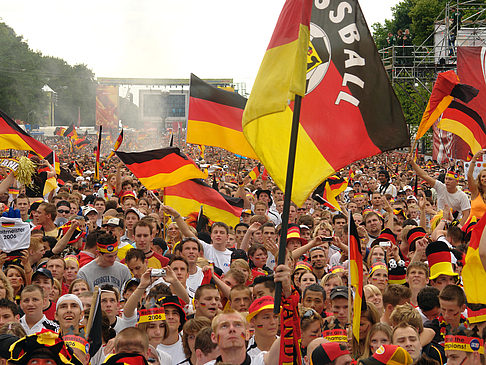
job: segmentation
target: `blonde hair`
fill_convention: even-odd
[[[227,308],[213,318],[211,325],[211,327],[214,333],[216,333],[218,328],[219,323],[222,316],[233,314],[234,314],[241,318],[246,328],[248,325],[246,319],[243,314],[234,310],[230,308]]]
[[[9,281],[3,271],[0,270],[0,282],[1,280],[3,284],[6,291],[6,299],[11,300],[9,301],[14,301],[14,296],[13,289]]]
[[[340,275],[336,273],[327,273],[329,274],[324,275],[320,282],[321,286],[323,286],[332,279],[336,278],[340,280],[340,284],[338,285],[343,285],[343,283],[342,279]]]

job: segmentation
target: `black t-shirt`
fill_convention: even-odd
[[[29,197],[41,197],[45,194],[43,194],[45,184],[47,180],[47,171],[42,171],[44,172],[37,173],[33,175],[32,180],[32,186],[26,186],[26,195]]]

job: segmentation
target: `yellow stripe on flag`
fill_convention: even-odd
[[[51,177],[47,179],[44,186],[43,195],[44,196],[48,194],[52,191],[56,189],[57,189],[58,186],[57,181],[55,177]]]
[[[458,136],[466,142],[469,146],[473,155],[482,150],[482,147],[475,137],[471,130],[461,123],[455,120],[453,120],[446,118],[440,120],[437,126],[438,128],[452,133]]]
[[[185,165],[174,171],[169,173],[161,173],[157,174],[147,177],[137,177],[140,181],[147,189],[152,190],[175,185],[187,180],[197,178],[206,179],[208,175],[207,169],[203,172],[196,169],[194,165],[190,164],[191,165]],[[201,173],[196,176],[195,170]]]
[[[177,210],[182,216],[186,216],[193,212],[196,212],[200,210],[201,204],[203,207],[204,215],[205,215],[214,221],[218,221],[226,223],[230,226],[234,226],[240,222],[239,218],[229,212],[215,207],[210,205],[205,204],[195,200],[171,195],[165,195],[165,204],[170,206]]]
[[[242,132],[229,128],[203,121],[189,120],[188,122],[187,135],[187,140],[204,140],[205,145],[212,146],[217,146],[249,158],[258,159],[258,158],[253,149],[249,144]]]

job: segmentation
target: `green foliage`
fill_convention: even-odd
[[[434,23],[442,12],[444,16],[443,10],[446,4],[444,0],[415,0],[415,5],[410,13],[412,20],[412,28],[415,36],[414,43],[418,45],[422,44],[427,39],[427,45],[433,45],[434,38],[429,36],[434,33]]]
[[[14,119],[18,119],[35,124],[48,125],[50,96],[42,90],[43,86],[47,85],[56,92],[54,99],[55,105],[55,125],[68,125],[77,121],[79,107],[83,125],[94,125],[95,117],[95,87],[94,74],[84,65],[69,66],[63,59],[43,56],[41,53],[32,51],[21,36],[17,36],[13,29],[4,23],[0,23],[0,109]]]

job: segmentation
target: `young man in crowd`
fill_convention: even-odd
[[[34,334],[43,330],[46,329],[58,332],[59,328],[58,324],[46,318],[43,312],[43,308],[48,300],[45,295],[42,288],[36,285],[28,285],[21,291],[20,306],[24,314],[20,319],[20,323],[27,335]]]
[[[159,269],[166,266],[169,261],[169,259],[157,253],[152,250],[153,234],[153,226],[148,221],[141,220],[134,224],[134,236],[136,248],[142,250],[144,253],[148,263],[148,267],[151,268]]]
[[[218,310],[222,308],[221,301],[221,297],[219,292],[217,288],[212,284],[206,284],[199,287],[196,291],[194,298],[194,304],[195,314],[194,318],[197,318],[201,316],[207,317],[211,320],[218,314]]]
[[[230,307],[234,310],[238,312],[248,312],[250,306],[252,302],[252,297],[250,288],[244,285],[238,285],[233,287],[232,287],[229,295],[229,299]]]
[[[269,351],[273,343],[277,338],[277,334],[279,327],[279,323],[280,315],[273,312],[274,306],[274,299],[270,296],[265,296],[256,300],[250,305],[249,312],[247,316],[247,322],[251,324],[255,331],[253,335],[248,342],[247,350],[247,354],[253,358],[259,355],[263,351]]]
[[[4,298],[0,300],[0,329],[4,324],[12,322],[17,322],[17,324],[20,320],[20,314],[21,314],[19,306],[15,303]]]

